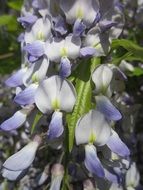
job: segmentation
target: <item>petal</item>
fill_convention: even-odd
[[[121,113],[116,109],[116,108],[110,101],[107,97],[100,95],[101,96],[96,96],[96,106],[97,110],[101,111],[100,112],[104,114],[107,119],[110,120],[116,121],[121,119],[122,117]]]
[[[17,111],[12,117],[5,121],[0,125],[0,128],[5,131],[15,130],[16,129],[22,126],[26,120],[27,114],[21,110],[19,111]]]
[[[62,110],[68,112],[72,111],[74,105],[76,100],[76,94],[73,84],[66,80],[64,80],[60,77],[56,75],[55,75],[43,81],[39,86],[36,92],[35,97],[35,102],[40,111],[44,113],[50,112],[57,109]]]
[[[77,19],[82,19],[85,25],[87,26],[91,25],[94,21],[96,17],[96,15],[99,9],[99,2],[96,0],[77,0],[67,1],[61,0],[61,8],[65,14],[66,15],[66,19],[69,24],[73,24]]]
[[[35,157],[36,152],[39,145],[39,143],[35,141],[33,141],[31,142],[19,151],[7,159],[3,165],[3,167],[9,170],[16,171],[20,171],[28,168],[32,163]]]
[[[43,41],[47,41],[51,35],[51,24],[48,18],[44,19],[43,18],[39,18],[34,24],[31,29],[31,30],[26,31],[25,34],[25,41],[26,43],[30,43],[30,44],[37,40]]]
[[[92,145],[86,145],[85,148],[85,160],[84,162],[87,169],[92,173],[98,176],[99,177],[103,177],[105,176],[103,167],[97,155],[96,148]]]
[[[37,89],[38,85],[36,84],[31,84],[31,85],[17,95],[15,96],[14,101],[19,104],[22,105],[29,105],[34,103],[35,101],[34,99],[35,93]]]
[[[34,82],[38,82],[42,81],[45,77],[46,76],[49,65],[49,61],[47,57],[45,55],[43,58],[32,64],[30,68],[28,69],[23,78],[23,82],[25,86],[29,85]]]
[[[68,77],[71,73],[71,65],[69,59],[65,57],[64,56],[61,60],[60,71],[60,75],[63,79],[64,78]]]
[[[92,56],[96,53],[96,49],[92,47],[85,47],[80,49],[80,54],[84,57],[88,56]]]
[[[62,16],[57,16],[59,17],[53,18],[54,20],[54,27],[55,31],[61,33],[59,34],[63,35],[67,33],[67,30],[65,22]]]
[[[65,43],[64,48],[67,49],[67,57],[71,59],[76,59],[79,55],[80,51],[81,41],[80,37],[68,36],[67,36],[65,40]]]
[[[23,68],[18,71],[13,75],[5,81],[5,84],[10,87],[15,87],[19,86],[23,84],[23,77],[27,70],[27,68]]]
[[[112,171],[111,173],[111,171],[104,168],[105,176],[105,178],[109,181],[113,183],[119,183],[119,176]]]
[[[82,190],[95,190],[95,186],[91,180],[89,179],[88,179],[84,181],[83,185],[84,189]]]
[[[136,188],[139,184],[140,179],[140,175],[135,162],[133,162],[127,172],[125,177],[125,181],[126,187],[131,187]]]
[[[41,57],[44,53],[44,43],[40,41],[36,41],[31,44],[27,44],[24,48],[24,50],[25,50],[31,55],[37,57]]]
[[[50,174],[50,170],[49,172],[50,168],[49,165],[47,165],[44,170],[40,175],[39,177],[38,175],[38,179],[36,180],[38,180],[38,184],[39,186],[43,185],[48,178]]]
[[[112,27],[117,25],[117,23],[113,21],[103,20],[99,22],[99,26],[101,30],[101,32],[105,32],[111,28]]]
[[[86,114],[82,117],[81,117],[77,123],[75,131],[76,144],[78,145],[81,144],[90,143],[88,142],[94,143],[99,146],[105,145],[107,141],[108,141],[111,134],[111,128],[108,123],[103,114],[98,111],[94,110],[92,110]]]
[[[122,142],[117,133],[113,130],[112,129],[112,134],[108,142],[107,141],[107,145],[111,150],[112,151],[120,156],[125,157],[130,155],[130,152],[127,146]]]
[[[51,183],[50,189],[48,190],[60,190],[61,184],[63,177],[64,176],[58,176],[54,177],[54,178]]]
[[[27,172],[27,169],[25,170],[20,171],[22,170],[19,171],[14,171],[8,170],[4,168],[2,171],[2,176],[7,179],[11,181],[14,181],[19,180],[25,176]]]
[[[63,116],[62,112],[55,111],[53,115],[52,114],[52,118],[50,124],[49,123],[48,138],[51,139],[56,138],[62,135],[62,134],[64,130],[63,123],[62,119],[63,121]]]
[[[37,62],[39,58],[31,55],[28,55],[28,61],[32,63],[36,62],[36,60]]]
[[[21,23],[23,27],[28,27],[33,24],[35,23],[38,18],[37,16],[30,14],[28,14],[28,15],[20,17],[16,20],[19,20],[17,21]]]
[[[84,31],[85,31],[86,27],[80,19],[77,19],[74,24],[73,29],[73,35],[79,37],[77,36],[81,36]]]
[[[51,43],[47,42],[49,43],[46,43],[46,49],[45,47],[47,57],[52,61],[56,62],[60,62],[60,60],[62,56],[62,54],[61,49],[65,47],[64,46],[65,41],[63,40],[58,39],[54,39]]]
[[[96,68],[92,75],[92,79],[95,84],[96,88],[97,89],[95,89],[97,93],[104,92],[106,91],[111,82],[113,74],[112,70],[107,66],[105,65],[100,65],[100,66]]]

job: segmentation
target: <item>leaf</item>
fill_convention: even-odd
[[[77,93],[77,98],[76,103],[73,110],[72,114],[67,116],[67,120],[69,132],[69,151],[71,152],[74,142],[74,137],[76,124],[79,118],[90,110],[92,106],[91,101],[92,90],[91,81],[91,73],[96,66],[99,62],[100,59],[95,59],[88,61],[87,61],[80,63],[78,68],[77,68],[76,85],[75,85]]]
[[[7,29],[10,31],[17,31],[18,25],[17,21],[15,16],[11,15],[3,15],[1,16],[0,17],[0,26],[7,26]]]
[[[124,39],[121,39],[117,40],[113,40],[112,45],[112,50],[116,49],[120,47],[124,48],[127,52],[128,53],[122,56],[125,56],[125,60],[131,60],[133,61],[138,60],[143,61],[143,48],[138,45],[135,43],[129,40]],[[120,57],[119,60],[120,62]]]
[[[20,11],[23,3],[23,0],[17,0],[13,1],[9,1],[7,4],[9,7],[18,11]]]
[[[143,75],[143,69],[139,67],[134,67],[134,71],[129,74],[129,76],[135,76],[139,77],[139,76]]]

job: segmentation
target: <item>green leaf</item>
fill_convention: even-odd
[[[17,31],[18,25],[17,21],[15,16],[11,15],[3,15],[1,16],[0,17],[0,26],[7,26],[7,29],[10,31]]]
[[[20,11],[23,3],[23,0],[17,0],[13,1],[10,1],[7,3],[9,7],[18,11]]]
[[[129,76],[135,76],[139,77],[139,76],[143,75],[143,69],[139,67],[134,67],[134,71],[129,74]]]
[[[74,140],[75,129],[78,119],[90,110],[92,106],[91,101],[92,90],[91,81],[91,73],[96,66],[100,63],[100,59],[94,59],[90,60],[80,63],[78,69],[77,67],[76,80],[76,85],[75,85],[77,93],[77,98],[76,103],[73,110],[72,114],[67,116],[67,120],[69,132],[69,149],[70,153],[72,149],[73,148]]]
[[[138,45],[132,41],[124,39],[121,39],[117,40],[113,40],[112,44],[112,48],[113,50],[118,48],[121,47],[125,49],[129,54],[122,55],[125,56],[125,60],[135,60],[133,61],[138,60],[143,61],[143,48]]]

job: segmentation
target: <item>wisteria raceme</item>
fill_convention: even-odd
[[[112,41],[120,36],[122,32],[125,20],[122,5],[119,0],[46,0],[25,0],[22,8],[21,15],[17,20],[23,26],[24,31],[19,38],[23,58],[20,69],[9,78],[5,82],[7,86],[16,88],[16,94],[13,101],[22,108],[0,125],[1,130],[6,131],[13,131],[21,127],[34,112],[37,113],[29,129],[34,137],[25,147],[7,159],[3,165],[3,177],[12,181],[21,179],[28,171],[36,156],[38,149],[43,151],[43,147],[48,147],[44,151],[51,151],[50,147],[51,143],[57,151],[57,157],[51,154],[47,160],[45,168],[38,179],[37,186],[41,186],[47,182],[50,190],[71,189],[78,189],[76,182],[81,181],[79,189],[90,190],[98,189],[101,190],[110,190],[135,189],[139,184],[139,174],[134,162],[130,165],[131,160],[129,146],[125,144],[123,136],[120,139],[120,129],[117,130],[117,123],[125,118],[121,105],[127,105],[128,104],[120,99],[124,91],[124,83],[127,78],[124,72],[134,69],[127,63],[123,59],[119,66],[109,63],[107,56],[111,58],[110,55]],[[42,116],[46,118],[46,128],[36,126]],[[69,147],[73,139],[76,138],[71,149]],[[84,67],[83,62],[86,62],[86,69],[82,73]],[[75,180],[75,175],[80,177]],[[136,172],[136,174],[132,174],[132,170]],[[70,173],[70,163],[72,168]],[[51,182],[48,181],[50,175]],[[81,173],[77,175],[80,169]],[[81,149],[83,149],[83,155]]]

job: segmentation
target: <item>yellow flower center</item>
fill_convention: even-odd
[[[60,106],[60,103],[58,99],[56,99],[52,101],[52,106],[54,110],[59,110]]]
[[[64,47],[62,48],[61,49],[61,55],[62,57],[67,56],[68,50],[68,49]]]
[[[39,31],[37,35],[37,40],[39,40],[44,41],[45,37],[44,38],[44,33],[41,31]]]
[[[92,129],[89,139],[89,143],[93,144],[95,142],[96,138],[96,136],[93,130]]]
[[[83,19],[84,13],[81,7],[78,7],[76,14],[76,17],[80,19]]]

